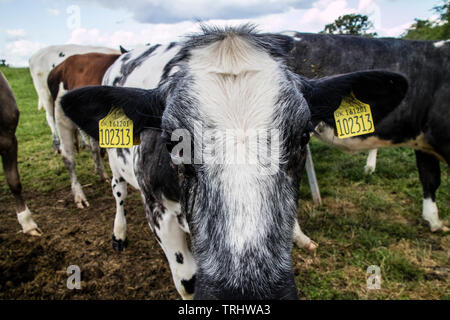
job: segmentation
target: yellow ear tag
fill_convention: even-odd
[[[341,104],[334,114],[338,136],[338,138],[345,138],[368,134],[375,131],[370,105],[364,103],[356,98],[352,91],[351,95],[343,98]]]
[[[99,143],[100,147],[105,148],[132,148],[134,140],[133,137],[133,121],[128,118],[123,112],[122,109],[113,106],[111,110],[106,117],[99,121]]]

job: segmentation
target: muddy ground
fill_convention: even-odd
[[[33,238],[19,233],[20,227],[16,219],[13,197],[5,192],[0,193],[1,202],[0,209],[2,218],[0,224],[0,299],[178,299],[179,297],[172,282],[169,268],[164,255],[149,228],[136,190],[131,193],[126,204],[127,212],[129,247],[121,253],[113,252],[111,236],[115,210],[115,203],[112,199],[109,185],[100,183],[85,187],[85,191],[90,203],[90,208],[82,210],[76,209],[69,189],[61,190],[49,195],[25,193],[29,208],[36,212],[35,219],[45,234],[39,238]],[[69,290],[66,285],[68,276],[66,270],[69,265],[78,265],[81,270],[81,290]]]

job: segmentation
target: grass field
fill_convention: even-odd
[[[314,255],[295,248],[293,254],[294,268],[299,294],[302,299],[450,299],[450,234],[431,233],[421,217],[422,193],[412,149],[398,148],[380,150],[375,175],[363,176],[366,153],[349,155],[313,140],[311,147],[324,205],[320,208],[313,208],[307,181],[303,181],[301,188],[301,202],[299,216],[303,231],[320,245]],[[70,183],[68,174],[60,157],[53,154],[50,130],[45,120],[45,112],[37,110],[37,98],[28,69],[13,69],[2,67],[2,71],[12,86],[21,114],[17,135],[19,143],[19,168],[25,196],[32,197],[30,207],[35,213],[37,223],[48,213],[39,211],[40,200],[62,192],[70,199]],[[83,150],[77,156],[77,169],[79,180],[89,191],[89,201],[97,196],[108,197],[109,187],[100,183],[93,171],[93,164],[89,151]],[[450,169],[442,163],[442,182],[437,194],[437,202],[442,220],[450,221]],[[6,184],[2,169],[0,169],[0,213],[12,216],[15,209],[4,204],[13,202]],[[382,281],[380,290],[368,290],[366,286],[366,270],[372,264],[381,268]],[[5,242],[0,242],[0,256],[8,252]],[[68,213],[75,214],[79,211],[71,204],[66,207]],[[136,192],[130,196],[138,203],[138,196]],[[114,215],[110,214],[108,223],[112,223]],[[53,230],[43,230],[47,234]]]

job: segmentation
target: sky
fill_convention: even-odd
[[[341,15],[352,13],[368,14],[379,36],[394,37],[400,36],[413,22],[415,18],[425,19],[438,17],[431,8],[441,4],[443,0],[0,0],[0,59],[5,59],[10,66],[18,67],[27,66],[29,57],[38,50],[46,46],[72,43],[90,45],[98,45],[117,48],[121,45],[128,49],[140,44],[152,43],[166,43],[178,40],[184,34],[198,31],[198,21],[219,25],[237,25],[250,22],[258,25],[258,29],[265,32],[278,32],[292,30],[304,32],[318,32]]]

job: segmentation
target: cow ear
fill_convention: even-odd
[[[374,71],[363,71],[307,81],[306,89],[304,95],[310,106],[312,120],[314,125],[321,121],[323,121],[334,127],[334,111],[340,106],[342,99],[354,94],[357,99],[365,103],[370,105],[375,124],[384,118],[401,103],[408,90],[408,81],[403,75],[396,73],[385,71],[376,70]]]
[[[157,89],[149,90],[131,88],[104,86],[89,86],[73,90],[64,95],[61,101],[62,108],[67,117],[71,119],[75,124],[92,137],[98,140],[99,130],[99,120],[103,119],[111,110],[114,107],[122,109],[125,115],[133,121],[133,129],[134,136],[138,136],[141,131],[148,127],[155,128],[160,128],[161,124],[161,118],[164,108],[164,102],[160,94]]]

